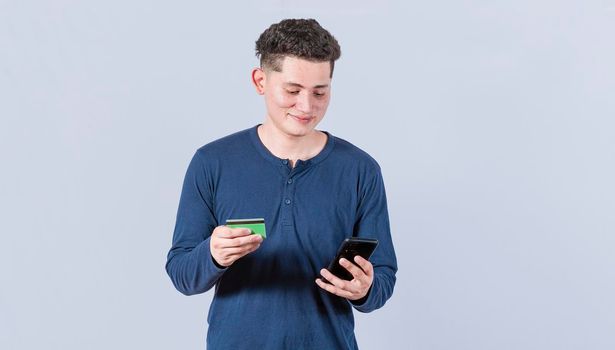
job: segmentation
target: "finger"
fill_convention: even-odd
[[[223,255],[226,260],[234,262],[235,261],[253,252],[258,249],[261,245],[256,245],[254,246],[253,246],[248,249],[238,251]]]
[[[260,242],[256,242],[258,243],[253,243],[246,245],[240,246],[242,247],[232,248],[234,249],[238,249],[236,254],[241,255],[241,256],[246,255],[256,250],[261,246]]]
[[[259,248],[261,244],[259,243],[255,243],[247,246],[245,247],[248,247],[246,251],[245,250],[244,255],[251,253]]]
[[[246,228],[232,228],[224,226],[220,226],[215,230],[218,237],[223,238],[228,238],[230,239],[238,237],[246,236],[250,235],[252,231],[250,229]]]
[[[240,257],[242,257],[251,253],[259,249],[260,245],[261,244],[255,244],[247,247],[249,248],[240,253]]]
[[[366,259],[358,255],[354,257],[354,261],[364,272],[367,276],[371,278],[373,275],[373,265]]]
[[[230,239],[224,239],[220,241],[220,247],[222,248],[241,247],[247,245],[256,244],[260,244],[262,241],[262,237],[258,235],[250,235],[246,236],[243,236]]]
[[[252,234],[252,230],[248,228],[229,228],[232,233],[233,236],[236,237],[248,236]]]
[[[341,258],[339,262],[341,266],[342,266],[352,275],[354,279],[363,279],[367,276],[366,275],[363,270],[356,265],[352,263],[348,260],[344,258]]]
[[[320,273],[321,273],[322,278],[323,277],[333,285],[338,288],[342,290],[351,291],[355,290],[354,289],[351,283],[336,276],[326,269],[321,269]]]
[[[316,284],[321,288],[332,294],[345,298],[350,298],[354,295],[351,292],[343,290],[338,288],[333,285],[326,283],[319,278],[316,279]]]
[[[244,255],[250,253],[250,252],[255,250],[258,248],[259,244],[253,244],[249,245],[244,245],[240,247],[232,247],[220,249],[219,252],[221,255],[229,257],[231,256],[238,255]]]

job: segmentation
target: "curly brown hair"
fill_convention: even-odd
[[[320,62],[329,61],[331,68],[330,76],[333,76],[334,63],[341,55],[341,49],[336,39],[314,19],[285,19],[278,23],[272,25],[262,33],[256,42],[256,56],[260,58],[261,67],[265,69],[270,69],[279,72],[281,71],[281,64],[284,57],[291,56],[304,59],[315,62]]]

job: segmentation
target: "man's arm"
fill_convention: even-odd
[[[353,263],[344,259],[340,259],[340,264],[350,272],[354,278],[350,281],[343,280],[332,274],[326,269],[321,269],[321,275],[330,283],[325,283],[321,278],[316,279],[316,283],[322,288],[333,294],[346,298],[359,312],[370,312],[383,306],[392,294],[396,279],[397,263],[391,237],[385,190],[379,166],[376,164],[370,175],[361,177],[370,179],[360,185],[360,198],[353,235],[357,237],[375,238],[379,239],[379,244],[369,261],[359,256],[355,257]]]
[[[206,172],[202,155],[197,151],[191,161],[184,179],[173,237],[172,246],[167,257],[166,270],[177,290],[186,295],[190,295],[202,293],[210,289],[224,273],[225,269],[214,262],[210,250],[210,244],[211,234],[218,223],[213,211],[213,189],[211,175]]]
[[[380,242],[370,260],[373,270],[373,280],[370,288],[366,296],[358,300],[350,300],[351,304],[360,312],[370,312],[383,306],[393,293],[396,280],[397,264],[395,252],[391,236],[385,188],[380,169],[378,165],[361,188],[361,194],[354,231],[354,235],[358,237],[376,237]],[[359,262],[357,265],[364,270],[369,268],[366,264],[364,268]]]

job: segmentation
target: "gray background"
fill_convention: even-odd
[[[204,346],[205,317],[212,293],[187,298],[174,290],[164,271],[183,175],[194,150],[205,143],[262,121],[265,106],[250,84],[254,41],[269,24],[288,17],[315,17],[340,40],[343,52],[334,77],[334,97],[321,128],[361,146],[381,163],[388,192],[391,221],[400,267],[395,294],[384,308],[356,318],[356,334],[363,349],[615,349],[615,185],[615,1],[378,1],[259,1],[209,4],[204,1],[0,1],[0,248],[0,349],[198,349]]]

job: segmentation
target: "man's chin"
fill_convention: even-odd
[[[315,128],[318,123],[310,123],[305,125],[298,123],[292,119],[288,119],[281,124],[272,123],[275,129],[289,137],[298,138],[308,137],[312,135],[316,132]]]
[[[315,132],[316,124],[312,123],[306,124],[300,124],[293,120],[290,121],[292,122],[285,125],[284,131],[289,135],[297,137],[302,137],[309,136]]]
[[[287,130],[287,134],[288,134],[295,137],[305,137],[310,136],[315,133],[315,125],[311,125],[308,127],[309,126],[300,127],[288,128]]]

